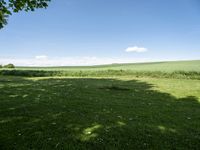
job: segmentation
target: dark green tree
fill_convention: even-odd
[[[48,2],[52,1],[50,0],[0,0],[0,29],[4,27],[7,23],[7,20],[10,15],[12,15],[12,13],[17,13],[21,11],[34,11],[35,9],[42,8],[46,8],[48,6]]]
[[[3,66],[5,68],[14,68],[16,67],[12,64],[8,64]]]

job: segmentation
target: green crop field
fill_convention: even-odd
[[[161,71],[165,72],[182,71],[196,71],[200,72],[200,60],[195,60],[191,61],[183,61],[161,62],[143,63],[122,64],[101,65],[97,66],[88,66],[62,67],[17,67],[17,69],[22,70],[79,70],[85,71],[83,70],[109,70],[107,69],[114,70],[124,70],[143,71]]]
[[[80,77],[107,77],[124,76],[147,77],[165,78],[192,79],[200,79],[200,60],[194,60],[192,61],[184,61],[164,62],[146,63],[124,64],[100,65],[102,66],[92,66],[60,67],[17,67],[14,69],[1,69],[0,71],[0,75],[12,75],[16,76],[35,77],[42,77],[57,76]]]
[[[176,149],[191,150],[200,148],[200,61],[183,61],[179,62],[167,62],[153,63],[131,64],[121,64],[86,67],[60,67],[36,68],[20,67],[8,70],[2,69],[0,75],[0,149],[4,150],[51,149],[67,149],[71,150],[92,149],[102,150],[107,149],[121,150],[134,149]]]

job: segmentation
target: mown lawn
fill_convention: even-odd
[[[32,149],[67,149],[71,150],[76,149],[117,149],[121,150],[134,149],[200,149],[200,80],[168,79],[119,77],[121,78],[32,78],[12,77],[0,76],[0,149],[4,150],[9,149],[25,150]]]

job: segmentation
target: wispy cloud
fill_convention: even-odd
[[[12,63],[17,66],[77,66],[96,65],[107,64],[118,63],[127,63],[144,62],[149,61],[149,60],[145,58],[141,58],[135,59],[137,58],[131,58],[111,57],[95,57],[91,56],[83,57],[48,57],[44,55],[40,55],[42,56],[36,56],[33,58],[4,58],[0,57],[0,64],[6,65],[4,64]]]
[[[40,56],[35,56],[35,59],[39,60],[43,60],[48,58],[48,56],[44,55],[38,55]]]
[[[145,52],[149,49],[142,47],[132,46],[134,47],[129,47],[124,51],[129,52],[139,52],[137,53]]]

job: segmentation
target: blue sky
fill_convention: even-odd
[[[9,23],[4,29],[0,30],[0,64],[11,62],[17,65],[34,65],[38,66],[61,65],[89,65],[110,63],[133,62],[176,60],[200,59],[200,4],[199,0],[52,0],[47,10],[43,9],[28,13],[22,12],[17,14],[13,14],[9,19]]]

